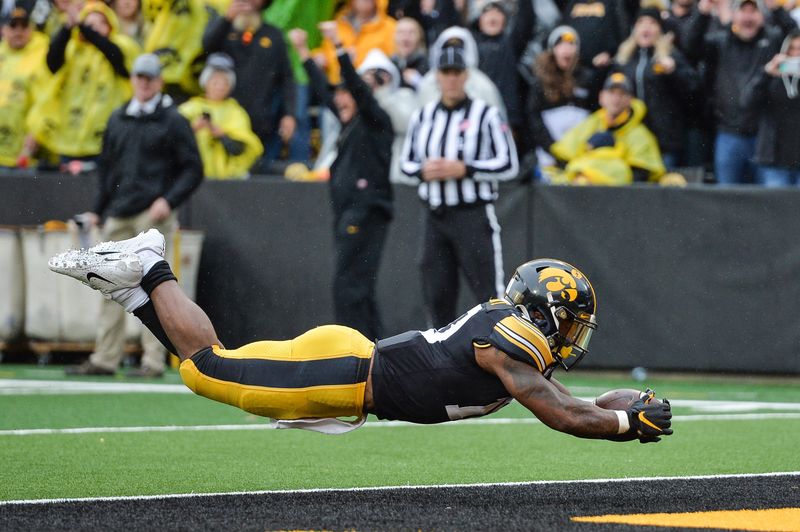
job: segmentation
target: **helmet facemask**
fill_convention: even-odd
[[[558,307],[552,310],[558,325],[558,332],[547,339],[553,342],[552,349],[553,356],[567,372],[579,363],[588,352],[588,347],[593,333],[596,328],[596,320],[595,315],[581,312],[577,315],[565,307]]]

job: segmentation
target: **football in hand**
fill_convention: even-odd
[[[599,407],[610,410],[628,410],[634,402],[644,395],[643,391],[632,389],[615,389],[604,393],[595,399],[594,402]]]

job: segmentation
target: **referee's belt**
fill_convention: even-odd
[[[483,200],[479,200],[471,203],[466,203],[462,202],[452,205],[441,204],[435,207],[428,203],[428,206],[431,213],[437,216],[444,216],[448,211],[457,210],[466,210],[480,208],[492,202]]]

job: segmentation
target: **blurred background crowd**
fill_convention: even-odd
[[[42,168],[78,173],[95,169],[112,112],[132,98],[132,76],[157,78],[193,129],[207,179],[238,179],[254,176],[278,176],[294,180],[326,180],[343,132],[312,86],[297,47],[311,50],[309,56],[335,89],[342,81],[335,43],[343,47],[391,120],[395,136],[391,182],[414,184],[399,171],[398,160],[411,116],[416,109],[439,98],[435,71],[443,47],[459,46],[468,67],[467,93],[499,108],[515,138],[522,178],[556,183],[625,184],[638,181],[666,183],[687,178],[728,184],[795,185],[800,175],[800,137],[794,133],[800,114],[797,83],[800,78],[800,8],[791,0],[483,0],[111,0],[2,0],[0,58],[0,166],[7,168]],[[155,54],[159,66],[134,70],[134,63],[141,54]]]

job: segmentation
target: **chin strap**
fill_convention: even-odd
[[[533,322],[528,311],[526,307],[522,305],[516,305],[515,308],[523,314],[524,318],[531,322]]]

